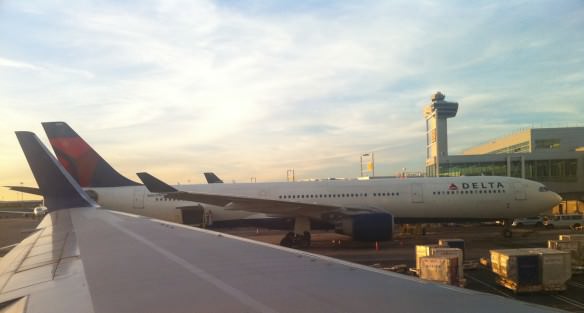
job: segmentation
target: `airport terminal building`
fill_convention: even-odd
[[[426,176],[470,176],[487,175],[508,176],[524,178],[541,182],[562,196],[565,201],[554,209],[554,213],[571,213],[584,211],[584,136],[584,127],[550,128],[530,128],[521,130],[507,136],[491,140],[487,143],[470,148],[464,151],[462,155],[448,155],[447,119],[455,117],[458,110],[458,103],[446,101],[444,95],[439,92],[432,96],[432,101],[424,108],[424,115],[426,119],[427,143]]]

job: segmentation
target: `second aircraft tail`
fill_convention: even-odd
[[[94,150],[65,122],[46,122],[42,124],[49,139],[51,145],[59,161],[81,187],[108,187],[135,186],[139,184],[125,177],[118,172],[111,166]]]

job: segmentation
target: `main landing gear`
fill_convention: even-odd
[[[306,248],[310,247],[311,242],[310,225],[310,220],[305,217],[296,217],[294,225],[294,231],[287,233],[285,237],[281,240],[280,245],[285,247],[296,248]]]

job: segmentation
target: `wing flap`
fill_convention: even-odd
[[[93,310],[81,259],[76,236],[71,222],[69,210],[60,210],[52,212],[45,216],[35,232],[27,237],[0,260],[0,303],[22,297],[26,298],[27,312],[74,312],[76,307],[81,312],[92,312]]]

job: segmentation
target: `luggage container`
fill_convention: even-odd
[[[431,256],[433,255],[432,250],[439,247],[440,246],[436,244],[433,244],[429,245],[416,245],[416,269],[419,273],[420,267],[420,263],[419,261],[421,257]]]
[[[571,257],[570,252],[546,248],[534,248],[529,250],[530,253],[538,254],[540,258],[541,277],[542,285],[544,291],[561,291],[566,290],[566,282],[572,277],[571,264]]]
[[[505,250],[491,250],[491,263],[492,271],[499,276],[497,282],[501,285],[512,290],[517,293],[526,292],[535,292],[543,290],[540,273],[540,258],[538,254],[527,251],[523,249],[507,249]]]
[[[438,243],[440,247],[458,248],[462,250],[463,261],[464,260],[465,256],[465,244],[464,239],[440,239]]]
[[[462,250],[458,248],[451,248],[440,247],[436,248],[432,248],[432,256],[441,257],[456,257],[458,260],[458,280],[462,280],[464,278],[463,257]]]
[[[571,255],[571,265],[574,269],[574,267],[580,267],[584,266],[584,244],[578,241],[568,240],[548,240],[548,248],[563,251],[569,252]]]
[[[437,257],[427,256],[420,258],[420,270],[419,274],[421,279],[441,283],[453,285],[459,285],[458,276],[458,261],[457,257]]]

